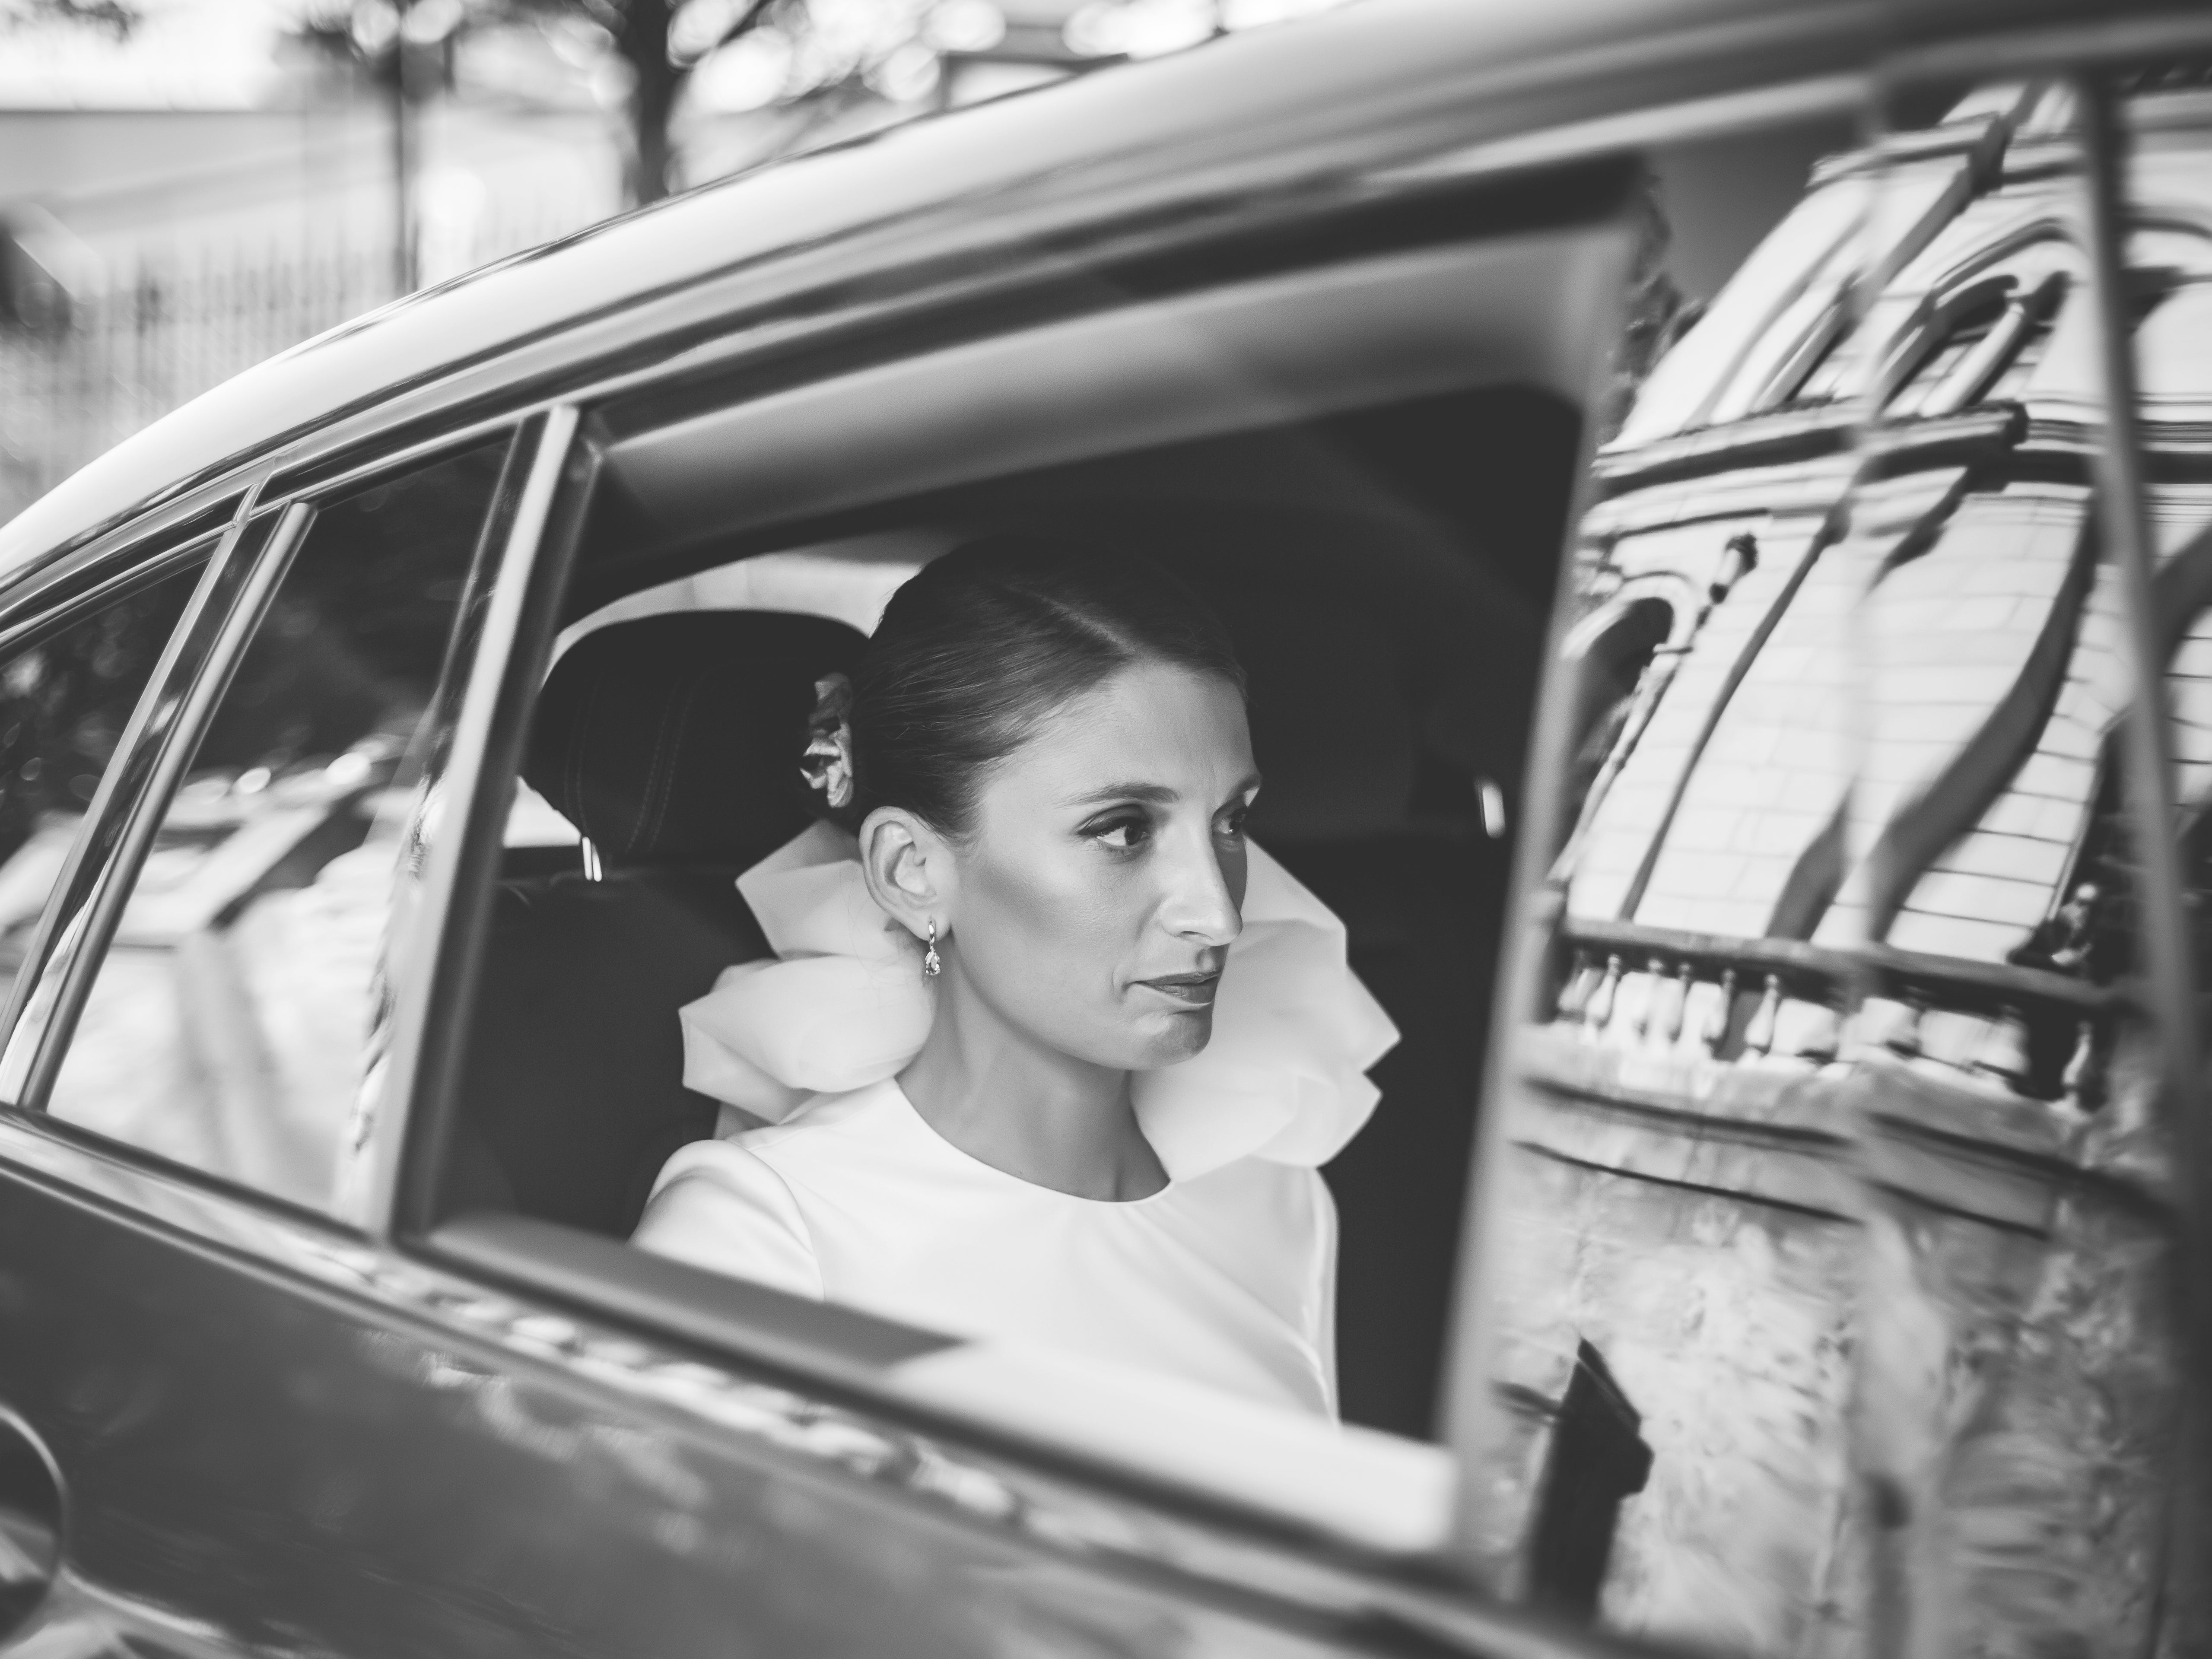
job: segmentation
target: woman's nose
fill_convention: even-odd
[[[1167,864],[1168,888],[1160,912],[1161,921],[1172,933],[1206,946],[1224,946],[1238,937],[1242,924],[1237,895],[1231,888],[1230,872],[1224,867],[1223,856],[1208,835],[1201,846],[1182,849]]]

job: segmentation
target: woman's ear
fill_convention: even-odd
[[[882,807],[869,814],[859,834],[861,869],[870,895],[881,908],[920,939],[927,936],[933,922],[940,936],[951,933],[951,860],[941,839],[915,815],[896,807]]]

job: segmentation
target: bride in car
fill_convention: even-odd
[[[687,1083],[734,1105],[723,1137],[685,1146],[667,1161],[635,1237],[642,1247],[703,1267],[960,1335],[1042,1342],[1334,1416],[1334,1209],[1317,1169],[1358,1131],[1376,1099],[1364,1073],[1396,1039],[1386,1016],[1346,968],[1342,925],[1244,834],[1257,789],[1241,669],[1222,625],[1183,585],[1149,562],[1010,538],[958,550],[927,567],[893,595],[854,680],[823,680],[805,763],[825,820],[738,879],[778,957],[734,968],[684,1014]]]

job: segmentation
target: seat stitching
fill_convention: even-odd
[[[680,751],[682,734],[688,725],[689,710],[699,695],[701,683],[696,680],[691,687],[664,709],[654,748],[653,764],[640,817],[626,851],[634,854],[659,835],[673,783],[674,756]]]

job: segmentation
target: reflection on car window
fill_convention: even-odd
[[[305,1205],[331,1202],[344,1127],[374,1060],[382,959],[398,861],[417,851],[423,805],[417,786],[435,732],[433,710],[503,452],[488,446],[324,507],[278,586],[218,706],[137,879],[50,1097],[52,1115]]]
[[[128,720],[190,597],[202,564],[195,558],[29,641],[0,663],[0,968],[12,981],[82,819]]]
[[[2065,87],[2013,85],[1953,96],[1940,119],[1820,161],[1795,204],[1645,380],[1617,439],[1600,451],[1561,664],[1576,749],[1554,761],[1565,796],[1510,1077],[1486,1429],[1480,1439],[1482,1547],[1500,1583],[1628,1631],[1738,1650],[2031,1645],[2151,1643],[2166,1480],[2155,1449],[2173,1399],[2170,1315],[2160,1295],[2161,1156],[2148,1143],[2156,1066],[2131,994],[2137,904],[2117,765],[2127,687],[2117,568],[2097,531],[2098,322],[2085,285],[2079,125]],[[2206,798],[2212,709],[2194,640],[2212,584],[2191,576],[2212,507],[2190,460],[2212,388],[2212,239],[2147,225],[2130,246],[2162,591],[2179,602],[2166,622],[2185,824]],[[2136,198],[2202,204],[2212,188],[2212,110],[2201,78],[2134,89]],[[2031,1607],[2002,1588],[2008,1574],[2053,1587]],[[2004,1532],[2003,1562],[1969,1540]]]

